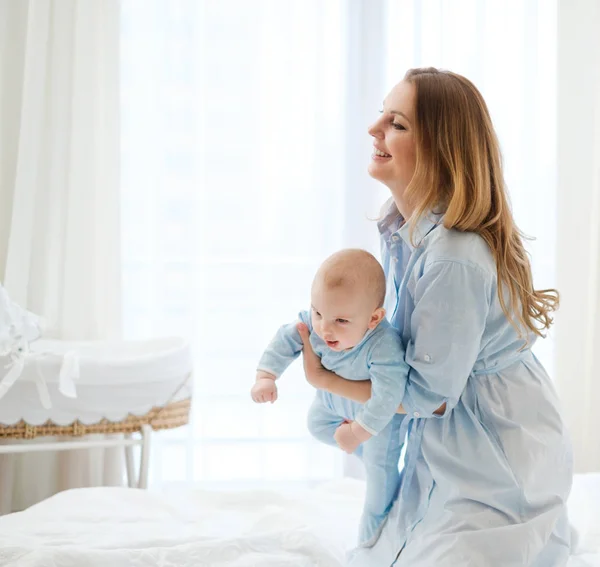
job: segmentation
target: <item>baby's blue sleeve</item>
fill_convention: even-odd
[[[310,332],[312,332],[311,318],[309,311],[303,311],[299,313],[299,319],[291,323],[282,326],[271,341],[260,359],[257,369],[272,374],[278,378],[299,355],[302,351],[303,345],[300,335],[296,327],[298,322],[304,322],[308,327]]]
[[[403,400],[409,369],[405,361],[405,351],[399,333],[391,328],[372,349],[368,356],[368,363],[372,386],[371,397],[357,415],[356,422],[371,434],[376,435],[384,429],[394,416],[399,406]]]

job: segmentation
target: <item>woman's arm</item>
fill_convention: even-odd
[[[314,353],[310,344],[309,336],[307,327],[302,324],[298,324],[298,330],[304,344],[303,353],[303,361],[305,374],[308,382],[314,387],[345,398],[361,403],[364,403],[371,398],[371,380],[359,381],[347,380],[330,371],[327,370],[322,366],[320,358]],[[445,412],[445,403],[435,413],[441,415]],[[407,414],[401,404],[395,413]]]
[[[408,414],[426,417],[431,417],[444,402],[450,410],[459,402],[479,356],[484,335],[488,323],[487,318],[496,292],[494,271],[486,267],[487,260],[481,262],[484,268],[468,260],[444,259],[432,261],[423,267],[423,272],[416,282],[413,291],[414,307],[410,316],[410,328],[405,357],[410,369],[402,403]],[[473,245],[474,261],[477,261],[478,246]]]

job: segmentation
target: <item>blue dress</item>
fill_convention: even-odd
[[[348,563],[353,567],[436,567],[561,567],[567,564],[570,548],[566,503],[572,480],[571,448],[551,381],[530,349],[535,337],[526,345],[503,313],[497,294],[496,264],[487,245],[479,235],[443,228],[441,215],[426,215],[415,228],[412,245],[407,224],[403,225],[394,206],[379,224],[382,241],[382,261],[388,280],[386,307],[389,319],[403,336],[409,370],[402,404],[408,413],[401,430],[407,437],[400,492],[376,542],[353,551]],[[448,406],[444,416],[433,414],[444,402]]]

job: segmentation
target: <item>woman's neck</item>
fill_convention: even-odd
[[[392,197],[397,208],[399,212],[403,219],[408,220],[412,214],[414,209],[408,205],[402,197],[394,194],[393,193]]]

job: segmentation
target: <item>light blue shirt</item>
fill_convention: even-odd
[[[415,228],[416,248],[410,241],[408,229],[393,206],[379,225],[382,241],[382,260],[388,283],[386,306],[391,322],[400,332],[406,348],[408,374],[402,403],[408,414],[402,427],[407,434],[401,490],[375,546],[356,550],[350,564],[354,567],[372,566],[421,567],[442,566],[565,567],[569,553],[569,530],[565,508],[572,477],[571,448],[552,385],[544,369],[530,350],[534,336],[526,347],[500,307],[495,261],[485,241],[479,235],[443,228],[441,215],[428,215]],[[433,414],[444,402],[448,407],[443,417]]]
[[[404,359],[404,349],[398,333],[385,319],[373,330],[367,332],[359,344],[351,349],[339,352],[331,349],[325,343],[313,330],[310,312],[304,311],[299,314],[299,319],[309,327],[311,345],[324,367],[349,380],[372,380],[372,392],[370,400],[363,406],[356,418],[357,423],[373,435],[377,435],[390,422],[403,398],[407,369]],[[303,344],[296,327],[297,321],[280,328],[260,359],[258,368],[279,377],[284,371],[301,353]]]

